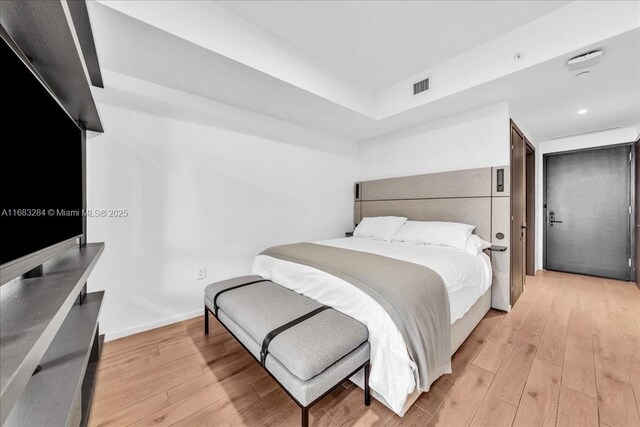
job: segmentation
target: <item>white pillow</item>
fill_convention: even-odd
[[[460,223],[442,222],[407,221],[393,237],[394,241],[412,242],[425,244],[449,246],[464,250],[468,239],[475,228],[475,226]]]
[[[465,248],[465,251],[470,253],[474,255],[479,255],[485,249],[491,247],[491,243],[484,240],[478,236],[472,234],[467,241]]]
[[[383,240],[390,241],[393,236],[402,226],[408,219],[404,217],[385,216],[383,217],[364,217],[355,229],[353,233],[354,237],[365,237]]]

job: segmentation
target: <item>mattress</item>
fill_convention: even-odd
[[[365,324],[370,334],[372,368],[370,380],[370,386],[396,414],[403,414],[408,396],[424,391],[416,388],[416,366],[409,356],[401,334],[387,313],[370,297],[346,281],[311,267],[262,255],[255,258],[252,272],[344,313]],[[354,237],[314,242],[318,244],[371,253],[421,265],[432,269],[442,277],[449,297],[451,324],[462,317],[491,286],[491,262],[485,254],[473,255],[455,248],[400,242],[390,242]]]

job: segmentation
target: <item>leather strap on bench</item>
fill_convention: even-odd
[[[266,357],[268,353],[268,348],[271,341],[278,335],[288,329],[312,317],[329,308],[328,306],[322,306],[308,313],[285,324],[273,330],[267,334],[263,341],[260,356],[260,362],[262,366],[266,368],[265,365]]]
[[[259,279],[261,280],[257,280],[241,284],[224,289],[220,290],[217,294],[215,294],[213,301],[214,314],[217,318],[218,314],[218,309],[217,300],[220,295],[228,291],[230,291],[239,288],[257,283],[269,281],[265,279]]]

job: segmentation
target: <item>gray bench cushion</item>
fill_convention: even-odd
[[[275,357],[268,355],[265,362],[265,367],[278,381],[281,385],[303,405],[308,405],[317,399],[368,361],[370,357],[370,344],[365,342],[340,359],[325,370],[310,380],[305,381],[290,372],[288,368]],[[251,336],[220,309],[218,318],[255,357],[259,358],[261,343],[256,342]]]
[[[294,375],[302,381],[308,380],[318,375],[342,358],[361,346],[368,338],[368,330],[363,324],[337,311],[328,309],[286,330],[274,338],[269,345],[269,355],[274,357]],[[271,282],[262,282],[225,292],[219,296],[217,301],[220,310],[257,343],[261,345],[264,338],[269,332],[321,306],[315,301]],[[234,279],[209,285],[205,291],[205,303],[213,310],[213,297],[221,290],[251,280],[260,280],[257,276]],[[259,350],[254,356],[259,357]]]

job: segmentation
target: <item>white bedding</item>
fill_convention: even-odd
[[[328,273],[306,266],[261,255],[254,260],[253,274],[259,275],[355,318],[368,327],[371,347],[371,368],[370,385],[396,413],[400,414],[407,397],[416,387],[416,366],[410,358],[401,334],[385,310],[372,298],[351,284]],[[400,242],[390,242],[354,237],[315,242],[319,244],[381,255],[425,266],[432,269],[442,277],[449,296],[451,324],[463,316],[491,285],[492,275],[491,262],[484,252],[476,256],[456,248]]]

